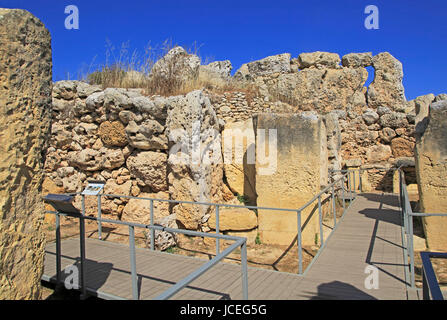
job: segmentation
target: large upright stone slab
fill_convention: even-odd
[[[254,118],[257,148],[256,157],[256,177],[257,205],[263,207],[274,207],[292,209],[298,209],[320,191],[320,187],[327,184],[328,176],[328,163],[326,129],[322,118],[313,112],[304,112],[300,114],[260,114]],[[297,213],[268,210],[258,210],[259,230],[261,241],[268,244],[290,245],[297,235]],[[303,245],[313,245],[315,241],[315,235],[318,231],[318,210],[314,211],[312,216],[308,219],[313,207],[310,207],[302,212],[303,238]],[[269,134],[275,130],[277,134],[275,149],[274,137]],[[273,159],[276,159],[276,167],[272,166]],[[268,145],[267,154],[263,148]],[[270,161],[263,161],[264,157]],[[268,144],[263,141],[268,139]],[[268,158],[262,156],[268,154]]]
[[[426,128],[416,142],[415,154],[416,170],[419,191],[421,211],[428,213],[447,213],[447,106],[447,100],[442,100],[431,104]],[[433,250],[447,251],[447,217],[426,217],[423,222],[429,248]]]
[[[255,178],[256,174],[255,165],[255,135],[251,118],[244,121],[232,122],[226,124],[222,133],[222,146],[224,157],[224,171],[227,184],[233,193],[243,196],[246,204],[255,205],[256,201]]]
[[[49,32],[39,20],[25,10],[0,9],[0,186],[0,299],[40,299],[40,282],[43,270],[45,239],[42,227],[44,216],[44,208],[40,193],[43,177],[43,153],[49,132],[50,122],[52,79],[52,69],[51,40]]]
[[[219,122],[216,114],[207,95],[200,90],[188,93],[187,95],[168,98],[169,107],[167,121],[167,128],[170,147],[168,159],[168,173],[167,177],[169,194],[172,200],[181,200],[199,202],[211,202],[218,203],[225,202],[234,198],[234,196],[223,182],[223,169],[221,143],[221,135],[219,131]],[[172,209],[172,213],[176,215],[176,220],[180,228],[200,230],[214,210],[212,206],[184,204],[175,204]]]
[[[367,95],[368,101],[368,105],[370,108],[387,107],[393,110],[398,110],[404,108],[406,101],[402,79],[403,81],[403,70],[402,63],[399,61],[388,52],[383,52],[373,57],[372,62],[375,72],[373,81],[369,86]]]

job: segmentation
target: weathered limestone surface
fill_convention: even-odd
[[[0,299],[40,299],[40,281],[43,269],[45,238],[42,228],[44,216],[44,208],[41,198],[41,190],[43,178],[43,153],[49,133],[51,109],[52,71],[51,39],[48,31],[40,21],[27,11],[21,10],[0,9],[0,186]]]
[[[257,227],[258,223],[258,220],[255,212],[248,209],[242,208],[227,208],[221,207],[219,213],[219,229],[222,231],[244,231],[251,230]],[[216,229],[216,218],[213,213],[208,221],[209,227],[214,230]]]
[[[204,95],[202,91],[198,90],[183,96],[172,97],[168,113],[167,126],[169,141],[172,146],[169,153],[168,162],[169,171],[168,176],[169,193],[172,199],[203,202],[225,202],[235,197],[223,182],[223,170],[220,129],[217,117],[208,97]],[[176,214],[177,223],[182,227],[197,230],[209,217],[213,209],[212,207],[200,205],[178,204],[173,207],[173,213]]]
[[[363,86],[367,79],[369,73],[363,68],[321,68],[321,65],[315,62],[317,67],[307,67],[300,71],[295,73],[290,73],[280,74],[273,85],[266,84],[267,90],[273,97],[277,97],[284,100],[297,107],[297,110],[328,112],[338,108],[349,108],[347,107],[359,108],[366,107],[365,89]]]
[[[367,52],[363,53],[351,53],[346,55],[342,57],[342,65],[346,67],[356,68],[361,67],[367,67],[372,65],[372,53],[370,52]]]
[[[291,71],[290,61],[291,53],[285,53],[268,57],[242,65],[240,69],[234,75],[235,79],[242,80],[252,80],[257,77],[267,75],[278,73],[287,73]]]
[[[200,58],[196,55],[192,54],[188,54],[186,50],[179,46],[172,49],[161,59],[156,62],[151,70],[150,77],[158,77],[166,79],[174,78],[180,81],[185,81],[189,80],[197,75],[199,70],[200,62]]]
[[[374,80],[370,85],[368,91],[368,105],[371,107],[376,108],[380,106],[388,107],[392,110],[396,110],[397,111],[405,106],[406,100],[404,92],[404,88],[402,83],[403,75],[403,68],[401,63],[388,52],[383,52],[373,57],[372,62],[375,72]]]
[[[310,68],[312,67],[317,68],[337,68],[340,62],[340,58],[338,54],[334,53],[324,52],[316,51],[318,52],[305,53],[301,53],[298,57],[298,65],[299,69]]]
[[[277,129],[277,146],[276,151],[273,143],[269,140],[267,152],[276,152],[277,165],[276,170],[265,172],[262,157],[264,150],[259,146],[266,145],[261,134],[257,131],[256,180],[256,188],[258,195],[258,206],[294,209],[298,209],[320,191],[320,187],[327,184],[328,174],[326,136],[326,130],[322,118],[315,113],[305,112],[301,114],[259,114],[255,121],[256,130],[263,129]],[[290,245],[297,234],[297,212],[286,212],[263,210],[258,210],[259,230],[262,243]],[[303,244],[310,245],[314,244],[315,236],[318,226],[318,213],[309,216],[313,208],[308,208],[302,212],[302,223],[309,219],[303,230]],[[265,136],[270,136],[266,131]]]
[[[442,100],[431,104],[428,119],[428,123],[424,131],[418,139],[416,144],[415,155],[417,178],[419,190],[421,211],[429,213],[447,213],[447,184],[446,180],[447,174],[447,100]],[[424,227],[429,248],[433,250],[447,251],[447,217],[426,217],[424,220]]]
[[[416,134],[419,134],[423,132],[425,126],[427,121],[427,117],[429,116],[429,110],[430,104],[434,101],[435,97],[433,94],[427,94],[429,95],[420,96],[413,100],[415,111],[416,116],[415,117],[415,130]]]
[[[238,194],[244,197],[247,204],[254,205],[256,202],[255,179],[256,174],[255,165],[255,136],[252,118],[244,121],[234,122],[226,124],[222,134],[222,148],[224,156],[224,171],[229,188],[234,194]]]

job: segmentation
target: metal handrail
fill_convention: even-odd
[[[224,258],[237,247],[241,247],[241,256],[243,287],[243,293],[244,299],[248,298],[247,265],[247,257],[246,238],[237,237],[220,234],[219,225],[219,207],[241,208],[261,210],[271,210],[281,212],[297,212],[297,218],[298,273],[303,275],[302,238],[301,213],[318,199],[318,207],[320,230],[320,239],[321,247],[313,259],[314,261],[324,246],[322,206],[322,196],[330,192],[326,199],[331,199],[334,219],[334,230],[337,224],[336,218],[335,191],[343,190],[343,216],[346,211],[345,200],[345,190],[349,195],[350,204],[356,196],[355,179],[353,186],[348,172],[328,185],[310,200],[298,209],[263,207],[216,203],[179,200],[172,200],[101,193],[97,195],[98,199],[98,217],[90,217],[85,215],[85,195],[79,192],[66,194],[71,195],[82,195],[82,215],[76,215],[54,211],[46,211],[56,215],[56,227],[57,277],[59,283],[61,266],[60,257],[60,216],[69,216],[81,219],[80,220],[81,261],[85,261],[85,237],[84,224],[85,220],[97,221],[99,238],[101,239],[101,223],[110,223],[128,226],[130,239],[129,243],[131,252],[131,266],[133,298],[138,300],[135,254],[135,240],[134,227],[150,229],[151,235],[151,250],[155,250],[154,246],[155,230],[186,234],[196,236],[216,238],[216,256],[206,264],[180,281],[156,299],[169,298],[188,284]],[[171,228],[155,225],[153,201],[172,203],[216,206],[216,233],[209,233],[180,229]],[[150,201],[150,224],[144,224],[122,221],[106,219],[101,218],[101,197],[136,199]],[[220,253],[220,240],[235,240],[235,243]],[[81,280],[83,293],[85,296],[84,273],[84,266],[81,262]],[[304,272],[309,269],[310,264]],[[347,182],[346,189],[344,183]]]
[[[402,167],[396,168],[399,172],[399,192],[402,220],[403,239],[404,253],[405,259],[410,259],[409,268],[410,278],[410,282],[409,286],[414,289],[415,287],[415,263],[414,252],[413,235],[414,237],[413,219],[411,219],[415,216],[421,217],[438,216],[447,216],[447,213],[414,213],[412,210],[407,189],[405,178],[405,174],[401,168]]]
[[[440,258],[447,259],[447,253],[429,252],[421,252],[422,268],[423,293],[423,300],[430,300],[430,298],[433,300],[444,300],[444,298],[436,277],[430,258]]]
[[[129,222],[85,216],[85,209],[83,200],[83,213],[79,215],[54,211],[45,211],[48,213],[56,215],[56,276],[58,285],[61,281],[61,259],[60,216],[67,216],[80,219],[81,265],[81,287],[84,298],[86,296],[85,275],[85,245],[84,224],[85,220],[89,220],[107,223],[111,223],[128,226],[130,239],[129,244],[130,250],[132,289],[132,294],[134,301],[139,299],[137,280],[136,264],[135,245],[135,236],[134,229],[137,227],[174,233],[179,233],[193,236],[208,237],[225,240],[232,240],[236,242],[195,271],[190,274],[160,295],[155,299],[167,299],[175,294],[227,256],[237,248],[241,247],[242,283],[243,299],[248,300],[248,282],[247,259],[246,238],[219,234],[201,232],[189,230],[171,228],[155,225],[151,225]]]

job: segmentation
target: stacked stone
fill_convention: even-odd
[[[260,97],[255,97],[251,103],[247,98],[245,92],[227,92],[221,95],[215,95],[213,100],[218,116],[226,122],[243,121],[252,118],[252,116],[260,112],[268,112],[270,109],[270,104],[266,102]]]
[[[195,91],[183,96],[167,97],[145,97],[139,89],[104,89],[78,81],[63,81],[55,83],[53,91],[53,117],[52,134],[49,147],[47,151],[45,167],[46,176],[44,192],[80,192],[90,178],[106,181],[105,193],[109,194],[128,195],[153,198],[211,202],[225,202],[235,197],[223,183],[223,168],[222,164],[205,167],[202,163],[200,172],[196,173],[190,158],[180,166],[171,161],[171,151],[179,146],[190,145],[194,128],[194,122],[200,124],[199,132],[203,144],[220,153],[220,140],[207,141],[210,130],[219,133],[219,122],[208,98],[202,91]],[[148,223],[149,209],[144,201],[131,201],[121,198],[108,197],[102,201],[102,212],[120,220]],[[208,210],[199,211],[193,216],[182,215],[185,211],[176,206],[171,206],[158,202],[155,206],[155,223],[162,223],[167,226],[176,227],[178,222],[181,226],[191,229],[200,229],[206,225]],[[95,214],[97,209],[96,198],[87,200],[86,209],[88,214]],[[80,208],[80,197],[76,197],[74,204]]]

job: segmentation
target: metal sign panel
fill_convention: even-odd
[[[82,194],[85,195],[91,195],[95,196],[99,194],[100,191],[104,188],[105,182],[103,181],[88,181],[88,183],[87,187],[83,190]]]
[[[72,205],[71,201],[74,200],[72,196],[57,194],[48,194],[43,198],[45,203],[47,203],[51,205],[57,211],[63,213],[80,214],[80,211]]]

